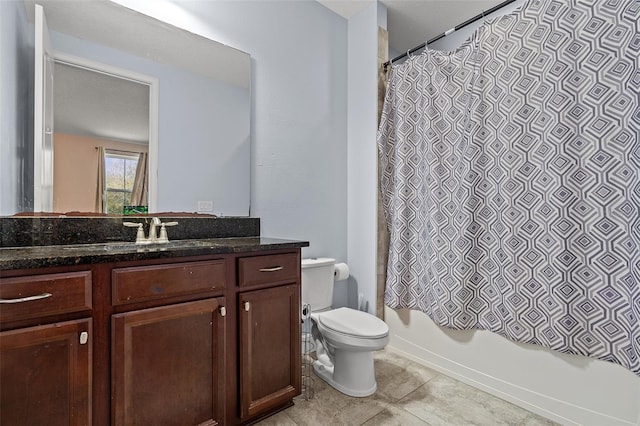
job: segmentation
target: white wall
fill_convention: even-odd
[[[585,357],[564,354],[539,346],[516,343],[488,331],[456,331],[438,327],[423,312],[385,308],[385,320],[390,327],[391,339],[389,347],[419,362],[518,405],[564,424],[599,425],[640,425],[640,378],[624,368],[614,364]],[[433,49],[453,50],[467,38],[477,26],[471,25],[459,33],[455,33],[429,46]],[[500,11],[505,13],[521,5],[521,0]]]
[[[376,140],[377,118],[377,59],[378,37],[378,5],[373,1],[367,8],[349,20],[348,29],[348,141],[347,149],[348,161],[348,175],[347,179],[348,195],[348,262],[351,273],[349,280],[349,306],[354,307],[358,306],[358,293],[361,293],[368,312],[375,313],[376,305],[377,199],[377,149]]]
[[[32,166],[33,146],[33,78],[34,70],[33,26],[28,24],[23,1],[0,0],[0,170],[0,215],[9,215],[32,208],[33,198],[33,170]]]

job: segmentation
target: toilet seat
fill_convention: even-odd
[[[333,332],[356,338],[373,339],[385,338],[388,335],[389,329],[386,323],[378,318],[368,313],[348,308],[343,307],[322,313],[318,315],[318,321],[327,329]]]

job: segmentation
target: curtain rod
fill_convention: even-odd
[[[424,48],[428,45],[447,36],[452,33],[461,29],[477,21],[486,17],[496,11],[518,0],[507,0],[483,12],[444,32],[438,35],[424,43],[411,49],[408,51],[384,63],[383,65],[385,72],[389,65],[396,61],[405,57],[412,53]]]

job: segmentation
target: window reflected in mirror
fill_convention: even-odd
[[[142,152],[129,152],[123,151],[105,150],[104,161],[104,184],[97,187],[104,187],[102,199],[103,212],[109,214],[123,214],[131,212],[132,206],[139,207],[145,207],[147,204],[147,192],[145,186],[146,153]]]
[[[134,183],[129,183],[129,190],[133,194],[136,172],[140,167],[144,177],[139,178],[139,193],[137,203],[131,203],[131,198],[125,205],[148,205],[147,198],[148,191],[147,170],[147,145],[123,142],[100,138],[66,134],[56,132],[54,147],[54,166],[53,207],[56,212],[69,212],[73,211],[103,213],[107,213],[104,198],[106,183],[106,151],[117,157],[124,155],[132,158],[127,163],[129,167],[134,169],[128,174],[134,176],[128,179]],[[123,215],[122,202],[120,208],[116,214]],[[140,158],[140,154],[145,154],[144,158]],[[100,154],[105,151],[105,155]]]

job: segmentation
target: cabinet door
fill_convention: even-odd
[[[0,417],[2,426],[47,425],[91,425],[91,381],[92,343],[89,338],[91,334],[91,319],[78,320],[0,332]]]
[[[213,425],[222,423],[224,416],[224,383],[225,365],[224,356],[225,320],[224,298],[216,298],[135,311],[112,316],[112,423],[116,425],[193,425],[200,424]]]
[[[284,404],[300,393],[301,368],[300,315],[300,297],[298,285],[287,285],[261,290],[241,293],[239,297],[240,349],[240,372],[241,418],[245,419]]]

